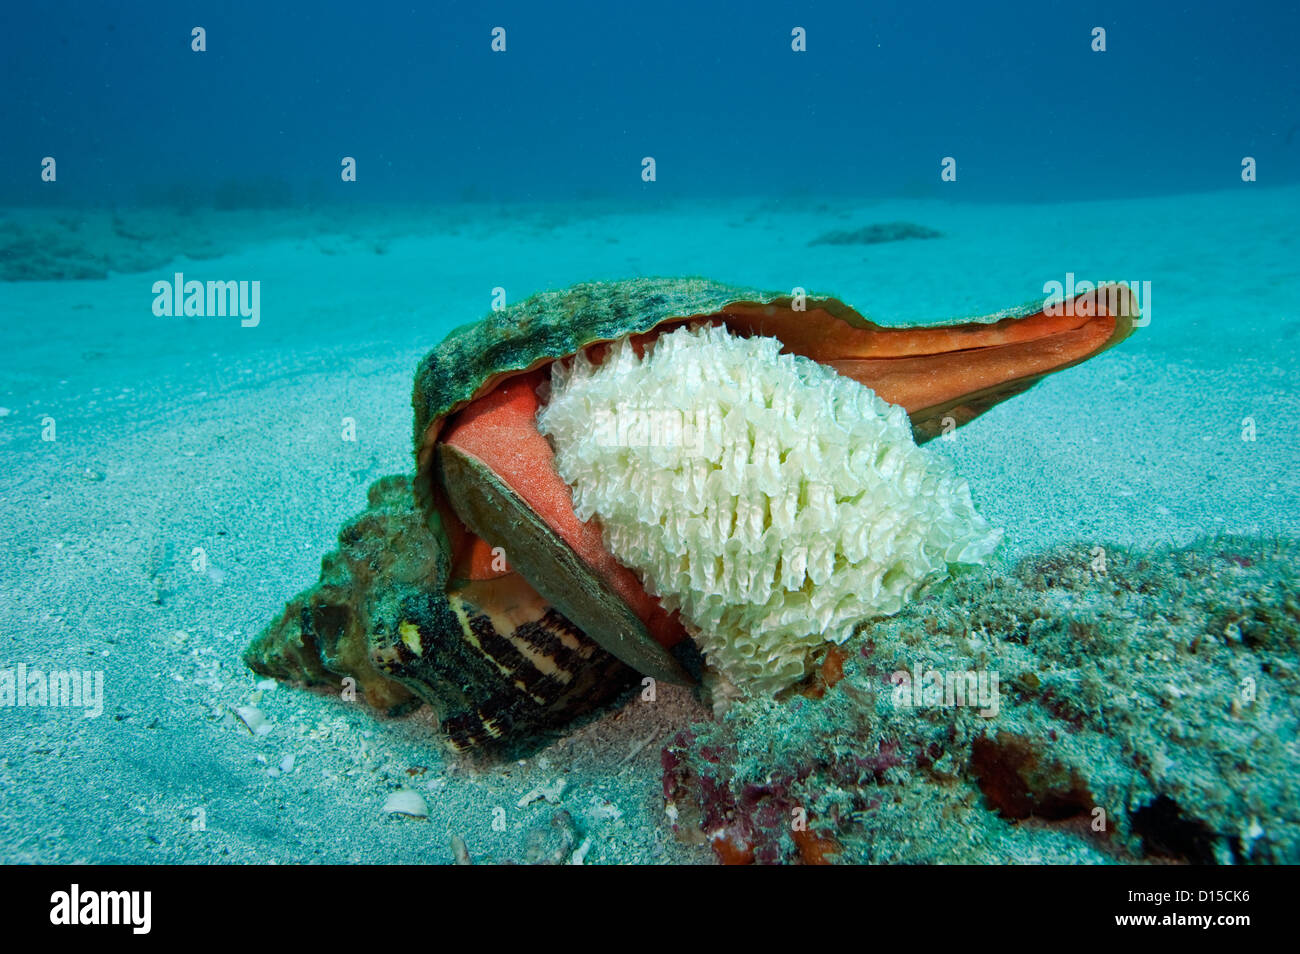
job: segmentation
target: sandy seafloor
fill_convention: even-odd
[[[1043,282],[1066,277],[1151,281],[1150,324],[1116,351],[1050,379],[933,446],[954,458],[984,515],[1007,531],[1002,560],[1065,540],[1147,546],[1220,531],[1270,536],[1300,534],[1297,350],[1300,345],[1300,190],[1242,186],[1215,194],[1054,205],[1009,205],[827,199],[684,201],[653,206],[585,204],[171,215],[124,210],[131,223],[153,223],[155,252],[205,254],[99,280],[0,282],[0,664],[105,670],[105,714],[94,720],[68,709],[0,708],[0,862],[449,862],[455,833],[475,860],[523,859],[530,832],[566,808],[590,841],[586,862],[713,861],[708,848],[675,843],[663,823],[658,749],[674,729],[706,714],[687,692],[661,687],[659,701],[611,712],[523,762],[478,770],[442,757],[427,713],[391,722],[332,697],[283,686],[259,689],[238,653],[291,595],[312,583],[342,521],[360,511],[372,479],[409,469],[413,365],[450,327],[485,314],[495,285],[513,299],[586,279],[698,274],[743,285],[833,293],[885,324],[981,314],[1040,297]],[[170,319],[153,316],[151,284],[180,270],[189,278],[261,280],[261,326],[246,330],[234,318]],[[100,238],[72,212],[0,211],[0,229],[38,227],[115,261],[111,228]],[[944,238],[873,245],[808,245],[822,232],[900,220],[940,229]],[[384,815],[385,796],[403,786],[424,793],[429,819]],[[272,729],[256,737],[230,712],[257,700]],[[558,804],[520,798],[563,777]],[[190,570],[191,548],[206,548],[208,572]],[[341,418],[356,418],[358,441],[340,440]],[[44,417],[56,420],[56,441],[40,440]],[[1245,417],[1254,418],[1257,440],[1241,440]],[[493,807],[505,808],[505,830],[493,829]]]

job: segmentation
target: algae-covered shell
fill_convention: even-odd
[[[620,282],[579,284],[559,291],[542,292],[451,331],[440,344],[426,355],[417,369],[412,404],[414,412],[414,437],[420,472],[429,475],[432,447],[446,417],[494,387],[503,377],[528,371],[591,345],[649,331],[662,323],[721,313],[727,305],[740,302],[767,303],[782,299],[780,293],[764,293],[700,279],[639,279]]]
[[[413,397],[416,470],[414,478],[386,478],[371,488],[369,511],[342,528],[339,550],[324,559],[321,579],[256,639],[244,658],[256,671],[319,683],[354,676],[374,704],[394,710],[418,699],[433,705],[454,746],[508,746],[544,730],[558,728],[619,694],[637,673],[690,682],[683,626],[651,598],[634,575],[605,552],[597,529],[578,521],[534,420],[551,362],[631,335],[634,342],[690,321],[719,322],[736,334],[775,336],[788,351],[828,365],[908,410],[918,442],[965,422],[1052,372],[1094,356],[1130,334],[1136,315],[1125,288],[1076,298],[1064,315],[1044,313],[1038,303],[972,321],[935,327],[889,328],[874,324],[837,299],[754,291],[699,279],[640,279],[544,292],[451,332],[418,366]]]

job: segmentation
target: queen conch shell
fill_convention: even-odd
[[[545,292],[452,333],[420,363],[414,388],[416,474],[383,478],[370,487],[367,510],[341,529],[338,549],[324,557],[320,582],[299,595],[248,647],[244,660],[258,673],[318,685],[356,685],[373,706],[391,712],[431,704],[451,747],[513,754],[621,697],[641,675],[683,683],[695,682],[703,659],[749,691],[778,692],[798,680],[814,648],[888,612],[957,563],[980,561],[996,545],[997,533],[974,512],[965,483],[915,445],[974,418],[1049,374],[1093,356],[1128,337],[1137,315],[1126,288],[1110,285],[1047,313],[1038,305],[943,327],[887,328],[871,323],[837,300],[753,292],[698,279],[640,279]],[[645,404],[713,415],[720,428],[707,448],[602,439],[595,432],[619,415],[620,390]],[[679,367],[666,362],[703,342],[708,349]]]

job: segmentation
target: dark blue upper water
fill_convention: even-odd
[[[39,177],[42,156],[57,157],[61,198],[124,203],[230,189],[318,202],[338,195],[340,158],[356,157],[359,177],[347,198],[397,199],[633,197],[645,191],[641,159],[655,157],[658,195],[845,193],[924,196],[937,190],[943,156],[958,160],[953,198],[1088,198],[1223,188],[1238,183],[1243,156],[1256,158],[1261,184],[1300,179],[1300,11],[1294,3],[957,2],[899,3],[463,3],[314,2],[295,12],[267,2],[198,3],[149,0],[118,5],[60,2],[6,5],[0,48],[5,93],[0,151],[0,201],[49,201]],[[194,26],[206,28],[207,52],[190,50]],[[506,52],[491,51],[493,27],[506,29]],[[795,27],[806,29],[806,53],[790,49]],[[1106,29],[1106,52],[1092,51],[1094,27]]]

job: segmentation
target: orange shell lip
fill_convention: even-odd
[[[732,330],[777,336],[788,351],[816,360],[872,389],[882,399],[906,409],[915,426],[939,411],[1001,395],[1008,397],[1021,392],[1046,375],[1080,363],[1126,339],[1134,330],[1137,311],[1128,287],[1113,285],[1080,295],[1052,310],[990,322],[969,322],[936,327],[886,328],[863,321],[861,327],[818,309],[801,314],[801,322],[782,321],[773,306],[740,306],[728,309],[722,318]],[[965,424],[974,414],[956,420]]]

